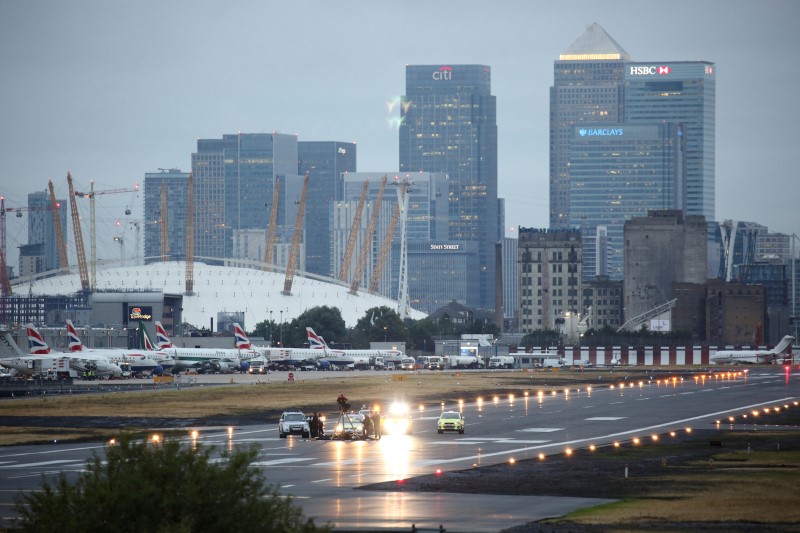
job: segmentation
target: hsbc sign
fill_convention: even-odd
[[[667,75],[671,73],[671,68],[668,66],[631,66],[630,69],[629,74],[633,76],[648,75]]]

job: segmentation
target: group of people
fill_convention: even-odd
[[[366,438],[374,437],[376,439],[381,439],[381,421],[380,414],[377,412],[364,414],[363,422],[364,436]]]

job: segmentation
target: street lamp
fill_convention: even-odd
[[[387,334],[388,326],[386,325],[385,324],[383,328],[384,330],[384,342],[387,342]]]
[[[282,309],[280,312],[280,346],[283,347],[282,331],[283,321],[283,317],[282,319],[283,313]]]
[[[269,312],[268,335],[269,333],[269,346],[272,347],[273,345],[273,341],[272,337],[271,326],[273,321],[272,319],[272,315],[273,311],[271,309]]]

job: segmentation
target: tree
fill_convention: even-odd
[[[94,453],[75,483],[71,484],[63,473],[52,483],[44,481],[42,490],[17,497],[16,508],[20,516],[19,531],[82,533],[105,532],[225,532],[233,530],[245,532],[278,531],[312,532],[328,530],[303,517],[302,510],[289,499],[280,495],[277,488],[267,484],[261,471],[250,465],[258,454],[255,447],[223,454],[220,462],[211,458],[216,448],[206,447],[195,449],[182,445],[176,438],[159,443],[135,442],[129,438],[122,438],[118,445],[108,447],[104,458]]]

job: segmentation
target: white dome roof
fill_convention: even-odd
[[[350,294],[349,287],[333,282],[294,276],[291,295],[282,294],[285,277],[283,273],[225,266],[213,266],[196,262],[193,267],[194,295],[183,295],[183,321],[196,325],[207,324],[210,316],[216,318],[217,312],[245,312],[246,328],[251,328],[260,322],[271,319],[277,322],[281,319],[288,321],[296,318],[308,309],[323,305],[339,308],[347,327],[353,327],[369,308],[381,306],[397,309],[397,301],[359,291],[357,295]],[[184,294],[186,263],[180,261],[98,270],[96,285],[98,291],[114,290],[119,291],[162,291],[168,294]],[[55,295],[72,294],[82,289],[78,273],[43,279],[15,286],[16,294]],[[424,318],[427,314],[411,309],[408,316],[416,320]]]

